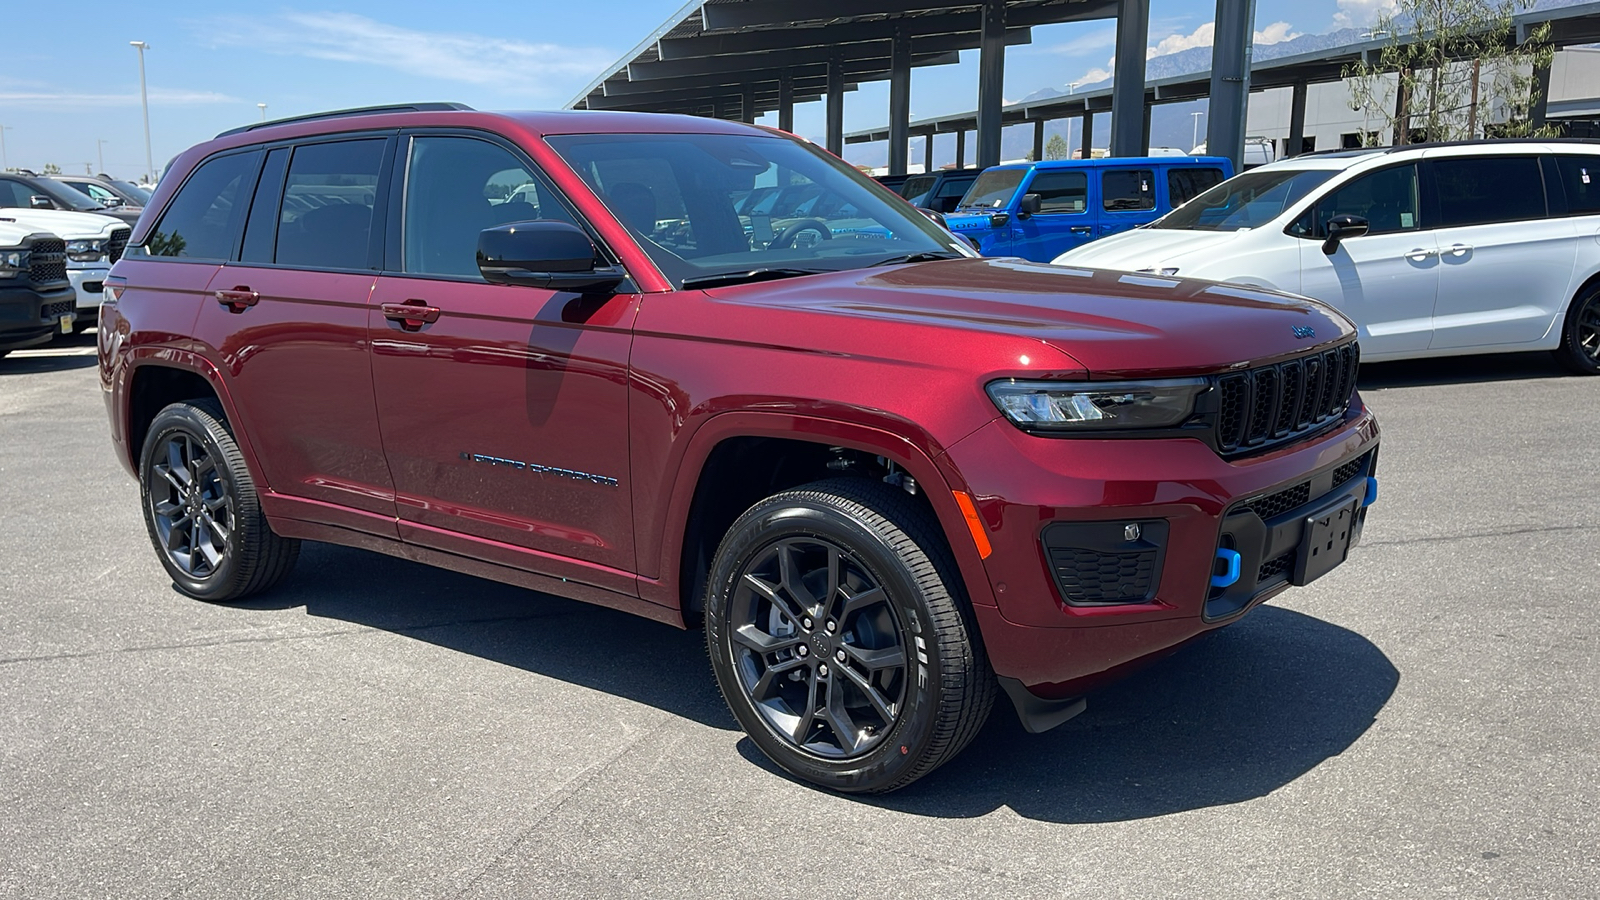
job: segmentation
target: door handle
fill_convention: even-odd
[[[248,308],[257,304],[260,298],[259,293],[251,290],[249,287],[240,285],[228,290],[219,290],[214,292],[214,296],[222,306],[230,312],[236,314],[242,313]]]
[[[428,306],[424,301],[415,299],[400,303],[387,303],[380,305],[385,318],[398,323],[404,331],[413,332],[420,330],[424,325],[436,322],[441,312],[439,308]]]
[[[1076,234],[1087,234],[1091,232],[1092,228],[1086,225],[1082,225],[1080,226],[1071,226],[1069,229],[1070,232]]]
[[[1428,248],[1417,248],[1410,251],[1405,254],[1406,258],[1414,262],[1423,262],[1439,253],[1436,249]]]
[[[1461,257],[1466,255],[1474,249],[1471,245],[1457,243],[1451,245],[1448,252],[1455,257]]]

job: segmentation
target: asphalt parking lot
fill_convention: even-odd
[[[1029,737],[1003,708],[961,758],[901,793],[868,800],[829,795],[789,780],[762,759],[723,708],[695,633],[361,551],[311,544],[283,587],[241,607],[208,606],[180,596],[164,576],[142,528],[135,486],[110,455],[90,339],[0,359],[0,895],[31,898],[248,897],[1600,897],[1600,458],[1600,380],[1565,377],[1542,355],[1368,366],[1361,385],[1384,425],[1380,501],[1351,563],[1089,701],[1089,712],[1050,734]]]

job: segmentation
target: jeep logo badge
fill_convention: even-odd
[[[1315,336],[1315,331],[1313,327],[1307,326],[1293,326],[1292,330],[1295,337],[1301,339],[1308,339]]]

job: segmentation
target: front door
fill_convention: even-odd
[[[632,590],[626,574],[635,571],[628,472],[627,367],[637,296],[588,297],[528,287],[487,284],[479,275],[475,256],[479,231],[497,224],[540,219],[577,220],[520,152],[488,139],[442,134],[416,134],[404,150],[404,205],[392,269],[377,280],[371,316],[373,374],[385,450],[396,487],[402,538],[410,542],[616,590]],[[411,317],[406,307],[424,308]]]
[[[1434,308],[1439,288],[1440,261],[1434,234],[1422,228],[1417,166],[1407,163],[1364,175],[1330,192],[1290,229],[1303,238],[1299,243],[1301,270],[1301,293],[1334,306],[1357,323],[1364,356],[1426,350],[1431,337]],[[1323,251],[1328,221],[1337,215],[1353,215],[1369,220],[1369,233],[1340,241],[1331,256]]]
[[[269,489],[277,493],[314,502],[318,520],[395,538],[393,487],[380,442],[367,343],[367,321],[381,240],[382,177],[392,137],[326,140],[269,150],[250,206],[238,261],[225,264],[210,281],[211,298],[201,306],[195,334],[216,349],[245,432],[252,435]]]
[[[1093,217],[1089,208],[1089,174],[1082,170],[1036,170],[1031,180],[1022,190],[1023,194],[1037,194],[1040,198],[1040,212],[1024,218],[1019,214],[1013,218],[1014,254],[1029,260],[1046,262],[1093,239]]]

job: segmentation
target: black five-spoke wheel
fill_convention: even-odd
[[[173,404],[161,410],[149,425],[140,460],[140,475],[146,524],[158,556],[177,588],[192,597],[219,602],[236,600],[272,586],[288,573],[298,557],[299,542],[273,533],[261,511],[253,481],[219,404],[208,398]]]
[[[844,792],[885,792],[907,785],[957,754],[977,732],[993,703],[994,679],[976,636],[953,560],[931,511],[899,489],[867,478],[831,479],[768,497],[752,506],[728,529],[713,561],[706,594],[706,633],[713,670],[731,710],[753,742],[779,766],[806,780]]]
[[[820,537],[791,537],[772,543],[747,565],[734,591],[729,619],[740,684],[769,724],[799,747],[826,757],[849,758],[871,751],[894,726],[904,699],[907,671],[900,624],[882,586],[847,549]]]
[[[1562,342],[1555,352],[1556,358],[1569,369],[1584,374],[1600,374],[1600,289],[1592,289],[1575,299],[1569,310],[1562,334]]]

